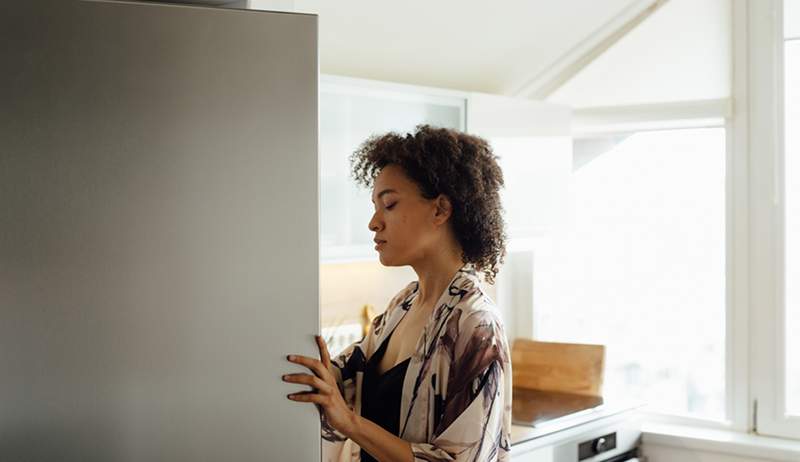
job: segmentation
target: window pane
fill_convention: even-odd
[[[786,391],[786,413],[800,416],[800,341],[797,334],[800,330],[800,293],[796,283],[800,278],[800,171],[800,138],[796,129],[800,124],[800,40],[786,41],[785,54],[785,162],[785,189],[786,207],[785,211],[786,261],[785,285],[786,305],[786,326],[785,337],[787,342],[786,367],[787,374]]]
[[[605,399],[634,399],[648,402],[650,410],[717,420],[725,419],[725,130],[718,128],[642,132],[627,137],[577,142],[574,177],[574,224],[534,255],[534,328],[538,339],[545,341],[606,344],[604,395]]]

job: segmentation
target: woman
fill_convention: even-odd
[[[499,189],[503,184],[502,173],[486,140],[456,131],[422,125],[405,137],[392,133],[367,140],[351,157],[354,178],[361,184],[371,188],[375,212],[369,223],[383,266],[412,266],[418,277],[395,296],[382,314],[375,317],[368,334],[331,361],[324,341],[317,336],[321,359],[290,355],[288,360],[310,368],[312,374],[288,374],[283,380],[308,385],[314,390],[288,395],[291,400],[316,403],[321,412],[324,461],[508,461],[510,457],[511,393],[511,367],[505,331],[493,301],[485,293],[477,272],[481,270],[491,284],[506,253]]]

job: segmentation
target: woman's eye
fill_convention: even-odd
[[[396,204],[396,202],[386,206],[386,209],[391,210]]]

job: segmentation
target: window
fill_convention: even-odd
[[[574,203],[566,228],[546,236],[531,253],[533,273],[533,323],[520,315],[521,324],[533,325],[533,336],[541,340],[603,344],[607,347],[604,395],[608,400],[629,399],[648,402],[648,410],[663,414],[657,420],[700,425],[800,440],[800,292],[800,152],[800,16],[800,0],[761,0],[733,3],[732,80],[731,98],[718,108],[709,101],[682,102],[663,106],[585,109],[579,114],[587,132],[625,130],[629,132],[589,136],[575,141],[570,180]]]
[[[570,227],[552,237],[534,257],[534,336],[543,341],[606,344],[604,395],[608,400],[632,399],[647,402],[650,411],[692,416],[710,420],[725,420],[726,359],[725,354],[726,308],[725,290],[726,182],[725,128],[694,128],[602,136],[575,140],[573,169],[574,213]]]

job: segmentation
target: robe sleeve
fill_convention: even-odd
[[[331,359],[331,371],[336,379],[341,395],[348,406],[360,415],[360,404],[361,382],[366,365],[366,357],[368,353],[374,351],[378,341],[385,333],[388,321],[392,316],[396,309],[408,309],[408,297],[417,287],[417,282],[411,282],[390,300],[385,311],[375,317],[366,335],[360,340],[350,345],[337,355]],[[325,419],[324,413],[321,413],[322,458],[323,462],[348,462],[359,459],[360,447],[352,440],[333,428]]]
[[[459,328],[459,333],[455,345],[449,375],[447,395],[431,443],[411,443],[414,460],[427,462],[462,461],[510,461],[511,402],[512,394],[512,375],[508,345],[501,320],[494,312],[483,310],[469,314]]]
[[[331,359],[331,371],[336,380],[340,393],[348,407],[352,410],[356,410],[357,398],[357,390],[359,378],[358,372],[363,372],[366,362],[367,345],[371,342],[375,332],[374,325],[362,339],[348,346],[341,352]],[[347,439],[344,435],[330,426],[325,417],[324,413],[321,413],[321,435],[323,439],[332,442],[339,442]]]

